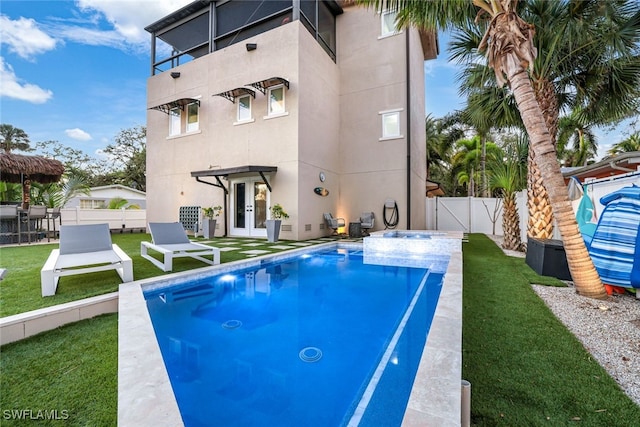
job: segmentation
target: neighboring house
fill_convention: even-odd
[[[73,208],[78,207],[82,209],[102,209],[107,208],[111,199],[120,198],[127,200],[127,205],[137,205],[142,209],[146,208],[146,193],[120,184],[113,185],[94,187],[90,188],[90,195],[81,194],[70,199],[64,207],[67,208]]]
[[[196,1],[145,28],[152,36],[152,76],[148,79],[147,102],[147,167],[148,221],[177,221],[181,206],[224,206],[220,219],[227,235],[266,237],[265,220],[269,218],[269,207],[279,202],[291,217],[284,221],[280,238],[302,240],[330,234],[323,221],[324,211],[351,222],[356,221],[365,210],[376,213],[376,229],[382,229],[385,200],[395,199],[399,215],[398,228],[425,229],[426,148],[425,143],[424,60],[435,58],[437,51],[436,35],[412,29],[395,32],[393,13],[379,13],[343,2],[329,1]]]
[[[635,185],[640,186],[640,151],[628,152],[606,157],[598,162],[582,167],[563,168],[562,172],[567,184],[572,177],[576,177],[586,190],[595,207],[596,215],[597,218],[605,207],[599,202],[602,197],[628,186]],[[579,199],[574,202],[574,209],[578,208]]]

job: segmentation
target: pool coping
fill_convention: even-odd
[[[265,259],[272,260],[285,259],[300,253],[323,250],[330,247],[347,248],[363,248],[361,243],[330,242],[323,244],[223,264],[122,284],[119,289],[118,368],[118,426],[135,426],[146,425],[178,427],[184,426],[155,335],[143,294],[142,288],[152,289],[154,283],[162,281],[165,287],[167,281],[181,282],[186,279],[258,265]],[[443,286],[403,420],[402,426],[436,425],[443,426],[460,426],[461,382],[462,298],[462,251],[452,253],[444,278]]]

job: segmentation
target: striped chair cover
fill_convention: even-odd
[[[630,187],[625,187],[602,197],[600,201],[605,207],[601,215],[590,245],[589,252],[603,283],[616,286],[640,288],[640,187],[634,185]]]

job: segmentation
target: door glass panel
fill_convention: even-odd
[[[245,222],[246,218],[245,213],[245,183],[236,183],[234,186],[235,201],[234,199],[235,204],[234,227],[239,228],[245,228]]]
[[[254,228],[266,228],[267,210],[267,185],[263,182],[254,182]]]

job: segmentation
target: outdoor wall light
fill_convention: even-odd
[[[171,77],[175,79],[180,77],[180,72],[171,72]]]
[[[257,43],[247,43],[246,46],[246,50],[248,51],[252,51],[257,49]]]

